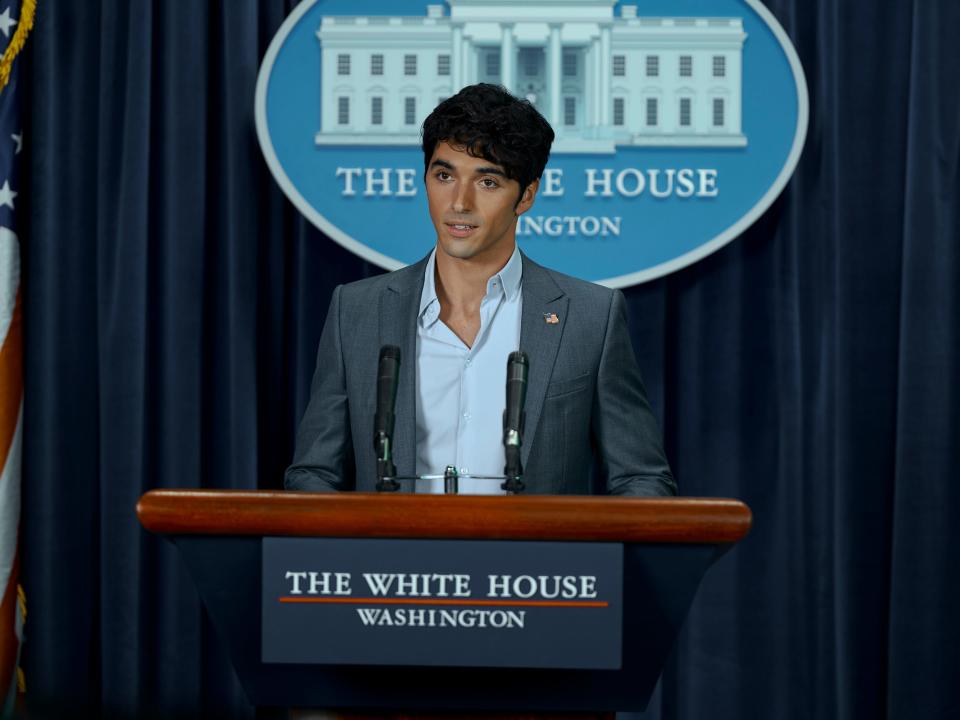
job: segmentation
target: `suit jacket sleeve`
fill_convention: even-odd
[[[310,400],[298,429],[293,462],[285,473],[284,484],[287,489],[325,492],[349,489],[346,478],[352,477],[353,451],[340,326],[340,305],[341,287],[337,286],[334,292],[318,348],[316,368],[312,383]]]
[[[677,487],[664,453],[661,435],[647,397],[629,336],[626,314],[626,302],[621,291],[614,291],[611,301],[597,379],[592,421],[592,433],[598,448],[607,482],[607,493],[621,495],[677,495]]]

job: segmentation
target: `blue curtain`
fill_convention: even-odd
[[[627,290],[633,339],[684,495],[741,497],[755,512],[752,534],[708,573],[646,717],[670,719],[946,718],[960,716],[960,575],[958,562],[960,495],[960,155],[960,4],[950,0],[770,0],[767,4],[796,44],[811,90],[811,125],[803,158],[784,194],[752,228],[725,249],[672,276]],[[29,612],[23,653],[29,701],[37,715],[85,712],[116,716],[253,717],[174,549],[139,528],[133,508],[140,494],[155,487],[278,488],[308,391],[316,344],[333,286],[377,272],[310,227],[285,200],[265,168],[252,128],[254,84],[261,57],[293,2],[150,0],[76,3],[42,0],[22,79],[29,96],[25,250],[25,385],[23,573]]]

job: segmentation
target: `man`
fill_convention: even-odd
[[[404,269],[336,288],[320,342],[310,402],[298,431],[294,461],[285,474],[285,487],[296,490],[373,490],[377,477],[373,437],[378,349],[387,344],[400,346],[402,358],[392,453],[400,476],[442,474],[448,464],[469,475],[503,474],[502,420],[507,355],[518,348],[530,357],[522,458],[527,493],[670,495],[676,490],[628,336],[623,294],[544,269],[519,253],[515,238],[517,218],[532,207],[555,133],[534,107],[494,85],[470,85],[440,104],[423,124],[423,143],[428,208],[438,237],[436,247],[426,259]],[[460,479],[460,493],[502,494],[498,481]],[[403,491],[442,492],[442,481],[419,480],[402,482]]]

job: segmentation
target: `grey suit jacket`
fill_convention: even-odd
[[[606,491],[612,494],[675,495],[676,487],[663,451],[661,437],[649,405],[628,334],[624,298],[620,292],[550,271],[523,257],[520,349],[527,353],[530,364],[522,458],[527,492],[546,494],[589,494]],[[289,489],[318,491],[349,490],[373,491],[376,481],[376,461],[373,443],[378,348],[389,343],[402,349],[394,441],[394,459],[399,475],[414,475],[416,454],[416,324],[427,258],[420,262],[397,271],[336,288],[321,337],[309,404],[299,427],[293,464],[285,472],[285,486]],[[556,314],[559,323],[546,323],[549,314]],[[406,482],[402,489],[412,492],[413,482]]]

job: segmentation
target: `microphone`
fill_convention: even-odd
[[[377,491],[396,491],[400,485],[392,478],[397,474],[392,458],[392,439],[395,422],[395,407],[399,375],[400,359],[400,349],[392,345],[386,345],[380,348],[377,383],[377,402],[374,423],[374,448],[377,454]]]
[[[526,353],[516,350],[508,355],[506,381],[506,404],[503,417],[503,442],[505,454],[505,464],[504,473],[506,480],[501,487],[509,493],[519,493],[525,488],[522,480],[523,472],[521,460],[521,449],[525,418],[524,404],[526,396],[529,363]]]

